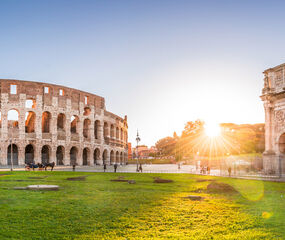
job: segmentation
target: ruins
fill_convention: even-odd
[[[275,67],[267,69],[263,72],[264,76],[264,86],[262,90],[261,98],[264,103],[265,115],[265,151],[263,154],[263,168],[265,173],[270,174],[277,174],[281,175],[285,173],[285,64],[282,64]]]
[[[105,163],[110,164],[117,163],[122,164],[126,162],[128,151],[128,131],[127,116],[122,118],[106,110],[104,98],[90,93],[62,86],[52,84],[28,81],[5,79],[0,79],[1,106],[0,125],[0,132],[1,136],[0,141],[0,165],[11,165],[11,155],[13,160],[13,165],[22,165],[33,162],[38,163],[54,162],[58,165],[97,165]]]

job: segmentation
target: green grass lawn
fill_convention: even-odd
[[[259,181],[216,178],[216,181],[222,181],[235,187],[240,192],[232,194],[209,193],[205,190],[210,181],[197,182],[197,179],[207,179],[211,177],[184,174],[95,173],[47,172],[6,172],[10,175],[0,175],[0,239],[120,239],[285,239],[285,184]],[[16,186],[26,186],[31,184],[57,184],[62,188],[58,191],[42,191],[12,190]],[[120,176],[136,180],[136,184],[129,184],[125,182],[113,182],[109,181]],[[153,183],[153,178],[158,176],[165,179],[171,179],[175,182],[161,184]],[[192,194],[206,197],[201,201],[192,201],[185,197]],[[86,175],[86,181],[69,181],[65,178]],[[29,177],[46,177],[42,179],[33,179]]]

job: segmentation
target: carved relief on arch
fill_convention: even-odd
[[[276,110],[275,117],[276,121],[279,122],[283,122],[284,120],[284,112],[281,110],[277,111]]]

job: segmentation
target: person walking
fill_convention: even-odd
[[[139,167],[139,171],[142,172],[142,164],[140,164]]]
[[[75,171],[76,165],[77,164],[73,164],[72,167],[73,171]]]
[[[232,170],[230,166],[228,169],[229,177],[231,177],[231,170]]]
[[[104,173],[106,171],[107,167],[108,166],[104,163],[103,169],[104,167]]]
[[[210,168],[211,167],[207,166],[207,174],[210,175]]]
[[[116,174],[117,168],[117,163],[115,163],[114,166],[114,171]]]

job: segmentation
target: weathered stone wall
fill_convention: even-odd
[[[37,163],[42,161],[55,162],[58,164],[70,165],[72,157],[76,159],[76,164],[81,165],[89,165],[100,164],[104,161],[109,164],[116,161],[122,163],[126,161],[127,157],[128,128],[126,115],[124,119],[105,110],[105,99],[93,94],[66,87],[50,84],[36,82],[0,79],[1,109],[0,148],[0,165],[7,165],[8,161],[11,157],[8,148],[12,139],[14,153],[13,158],[18,160],[15,164],[21,165],[32,160]],[[16,124],[14,120],[8,120],[8,112],[13,109],[17,111],[19,116]],[[70,156],[72,147],[75,147],[75,155]],[[117,130],[115,136],[110,130],[111,128]],[[32,106],[26,105],[26,102],[33,102]],[[11,92],[16,85],[16,93]],[[72,122],[74,115],[76,120]]]
[[[265,116],[265,151],[263,155],[263,165],[265,173],[285,174],[285,64],[281,64],[281,65],[268,69],[264,71],[264,86],[261,98],[264,102]]]

